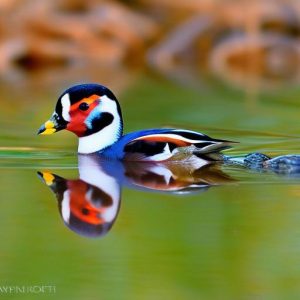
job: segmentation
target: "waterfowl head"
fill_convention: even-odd
[[[85,154],[96,152],[102,150],[116,142],[122,135],[123,126],[121,110],[118,101],[112,92],[107,88],[98,84],[80,84],[72,87],[66,90],[59,98],[56,105],[55,110],[50,119],[40,127],[38,134],[44,135],[48,135],[64,129],[66,129],[76,134],[79,138],[79,143],[78,152]]]

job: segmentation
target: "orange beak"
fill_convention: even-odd
[[[49,120],[44,123],[39,129],[37,134],[40,135],[49,135],[66,128],[66,125],[64,124],[59,124],[54,116],[52,116]]]

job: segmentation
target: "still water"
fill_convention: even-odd
[[[295,299],[300,293],[300,178],[251,171],[234,166],[218,166],[193,174],[175,171],[171,175],[163,167],[149,169],[138,166],[113,166],[97,162],[84,162],[76,154],[76,138],[66,131],[47,137],[36,137],[36,131],[52,112],[57,96],[70,82],[62,82],[60,86],[48,88],[12,89],[1,87],[1,154],[0,251],[0,284],[6,286],[55,285],[55,293],[44,293],[43,299],[65,298],[80,299]],[[125,131],[161,126],[176,126],[204,132],[213,137],[240,141],[239,145],[226,152],[232,155],[242,155],[256,150],[272,156],[291,153],[300,153],[299,134],[300,88],[283,85],[272,91],[249,93],[231,88],[213,79],[199,89],[182,86],[152,75],[142,75],[123,91],[115,91],[120,100],[125,121]],[[63,200],[66,192],[70,194],[90,193],[94,206],[82,201],[74,211],[83,222],[70,224],[66,222]],[[33,299],[33,293],[1,295],[0,296],[19,299]],[[172,177],[172,191],[166,183]],[[92,218],[99,213],[101,218]],[[91,217],[86,219],[88,210]]]

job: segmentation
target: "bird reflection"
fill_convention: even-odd
[[[211,186],[220,185],[235,181],[230,176],[221,171],[220,166],[216,164],[207,164],[198,166],[193,163],[177,164],[175,162],[165,163],[148,163],[128,162],[99,160],[99,157],[95,155],[79,155],[78,159],[79,179],[66,179],[57,175],[47,172],[38,172],[39,176],[46,185],[53,191],[56,196],[60,213],[64,222],[71,230],[80,235],[88,237],[99,237],[107,234],[116,220],[119,211],[121,199],[121,189],[123,185],[134,189],[179,194],[187,194],[206,191]]]

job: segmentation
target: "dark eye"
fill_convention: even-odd
[[[82,210],[81,210],[83,215],[89,215],[89,210],[86,208],[82,208]]]
[[[80,104],[79,107],[80,110],[85,111],[89,109],[89,104],[85,102],[84,102]]]

